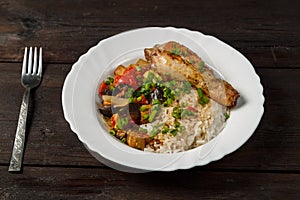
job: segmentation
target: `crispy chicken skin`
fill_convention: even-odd
[[[151,63],[151,66],[162,73],[168,74],[172,77],[180,80],[187,80],[194,86],[201,89],[207,96],[219,103],[228,107],[232,107],[236,105],[237,100],[240,94],[226,81],[216,77],[211,69],[205,65],[201,58],[192,51],[186,47],[174,41],[171,41],[164,44],[156,45],[152,48],[146,48],[144,51],[145,57],[148,62]]]

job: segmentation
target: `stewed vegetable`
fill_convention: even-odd
[[[229,108],[234,106],[239,95],[237,91],[227,82],[214,76],[214,72],[193,52],[185,47],[174,42],[170,42],[163,45],[159,45],[149,49],[145,49],[145,57],[147,60],[140,59],[135,63],[128,66],[120,65],[115,69],[113,75],[105,78],[99,85],[98,92],[101,102],[99,105],[99,111],[102,115],[109,129],[109,133],[131,147],[151,152],[170,153],[187,150],[203,144],[217,135],[223,128],[225,123],[229,116]]]
[[[118,66],[114,72],[115,77],[108,77],[100,84],[98,92],[102,102],[99,108],[100,113],[105,116],[106,120],[110,126],[110,132],[114,133],[113,135],[129,145],[136,148],[143,149],[147,143],[149,141],[157,134],[159,129],[155,128],[148,133],[139,126],[139,125],[153,122],[160,111],[162,107],[167,107],[174,103],[176,96],[179,96],[183,93],[190,93],[191,87],[187,81],[180,81],[172,80],[167,74],[163,75],[153,71],[148,63],[143,60],[139,60],[136,64],[132,64],[127,67],[122,65]],[[163,127],[164,134],[169,132],[175,136],[179,127],[179,122],[176,122],[176,127],[172,129],[166,126]],[[187,112],[185,109],[182,115],[188,115],[191,111]],[[137,141],[144,141],[142,142],[133,143],[135,137]],[[178,115],[175,110],[173,113],[174,116]]]

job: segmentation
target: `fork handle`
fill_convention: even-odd
[[[14,143],[10,164],[8,171],[20,171],[21,169],[22,164],[23,154],[25,139],[26,122],[28,110],[29,97],[30,93],[30,89],[31,88],[27,87],[24,93],[22,102],[20,110],[17,128]]]

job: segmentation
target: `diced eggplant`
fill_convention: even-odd
[[[112,89],[111,91],[108,87],[106,88],[102,91],[101,95],[110,95],[108,96],[112,95],[113,91],[112,93]]]
[[[124,95],[126,90],[127,90],[128,86],[128,85],[121,83],[122,84],[117,84],[115,88],[114,89],[113,93],[111,94],[114,96],[118,96],[122,95],[120,96]]]
[[[111,107],[112,106],[104,106],[99,108],[100,113],[107,117],[112,117],[113,113]]]
[[[136,103],[130,103],[129,106],[129,112],[131,117],[134,122],[139,123],[141,119],[141,115],[140,108],[141,105]]]
[[[139,108],[140,108],[140,104],[132,103],[131,102],[128,106],[120,107],[118,111],[117,111],[120,116],[125,116],[123,117],[130,115],[131,119],[138,124],[140,123],[141,118],[141,114]]]
[[[119,106],[113,105],[100,106],[99,109],[100,113],[107,117],[111,117],[113,114],[118,113],[119,113],[120,116],[128,116],[128,114],[130,115],[132,120],[138,124],[140,123],[141,118],[141,114],[139,109],[141,105],[139,104],[133,103],[129,103],[131,104],[120,104]]]
[[[113,114],[118,113],[125,107],[118,107],[110,105],[111,106],[100,106],[99,109],[100,113],[107,117],[111,117]]]

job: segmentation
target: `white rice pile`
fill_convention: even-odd
[[[164,134],[160,131],[154,138],[153,142],[149,144],[145,147],[144,151],[150,152],[161,153],[172,153],[184,151],[200,146],[207,142],[218,135],[225,126],[225,117],[224,113],[228,112],[227,111],[227,107],[221,105],[210,99],[209,103],[208,103],[203,106],[198,103],[197,92],[195,89],[192,89],[191,93],[182,95],[176,105],[183,105],[185,106],[180,108],[186,108],[191,107],[196,108],[197,112],[194,116],[187,116],[181,119],[177,119],[181,127],[175,137],[170,133]],[[154,126],[162,126],[165,124],[170,127],[174,127],[175,118],[171,116],[174,107],[166,107],[161,109],[161,111],[154,122],[142,126],[150,132]]]

